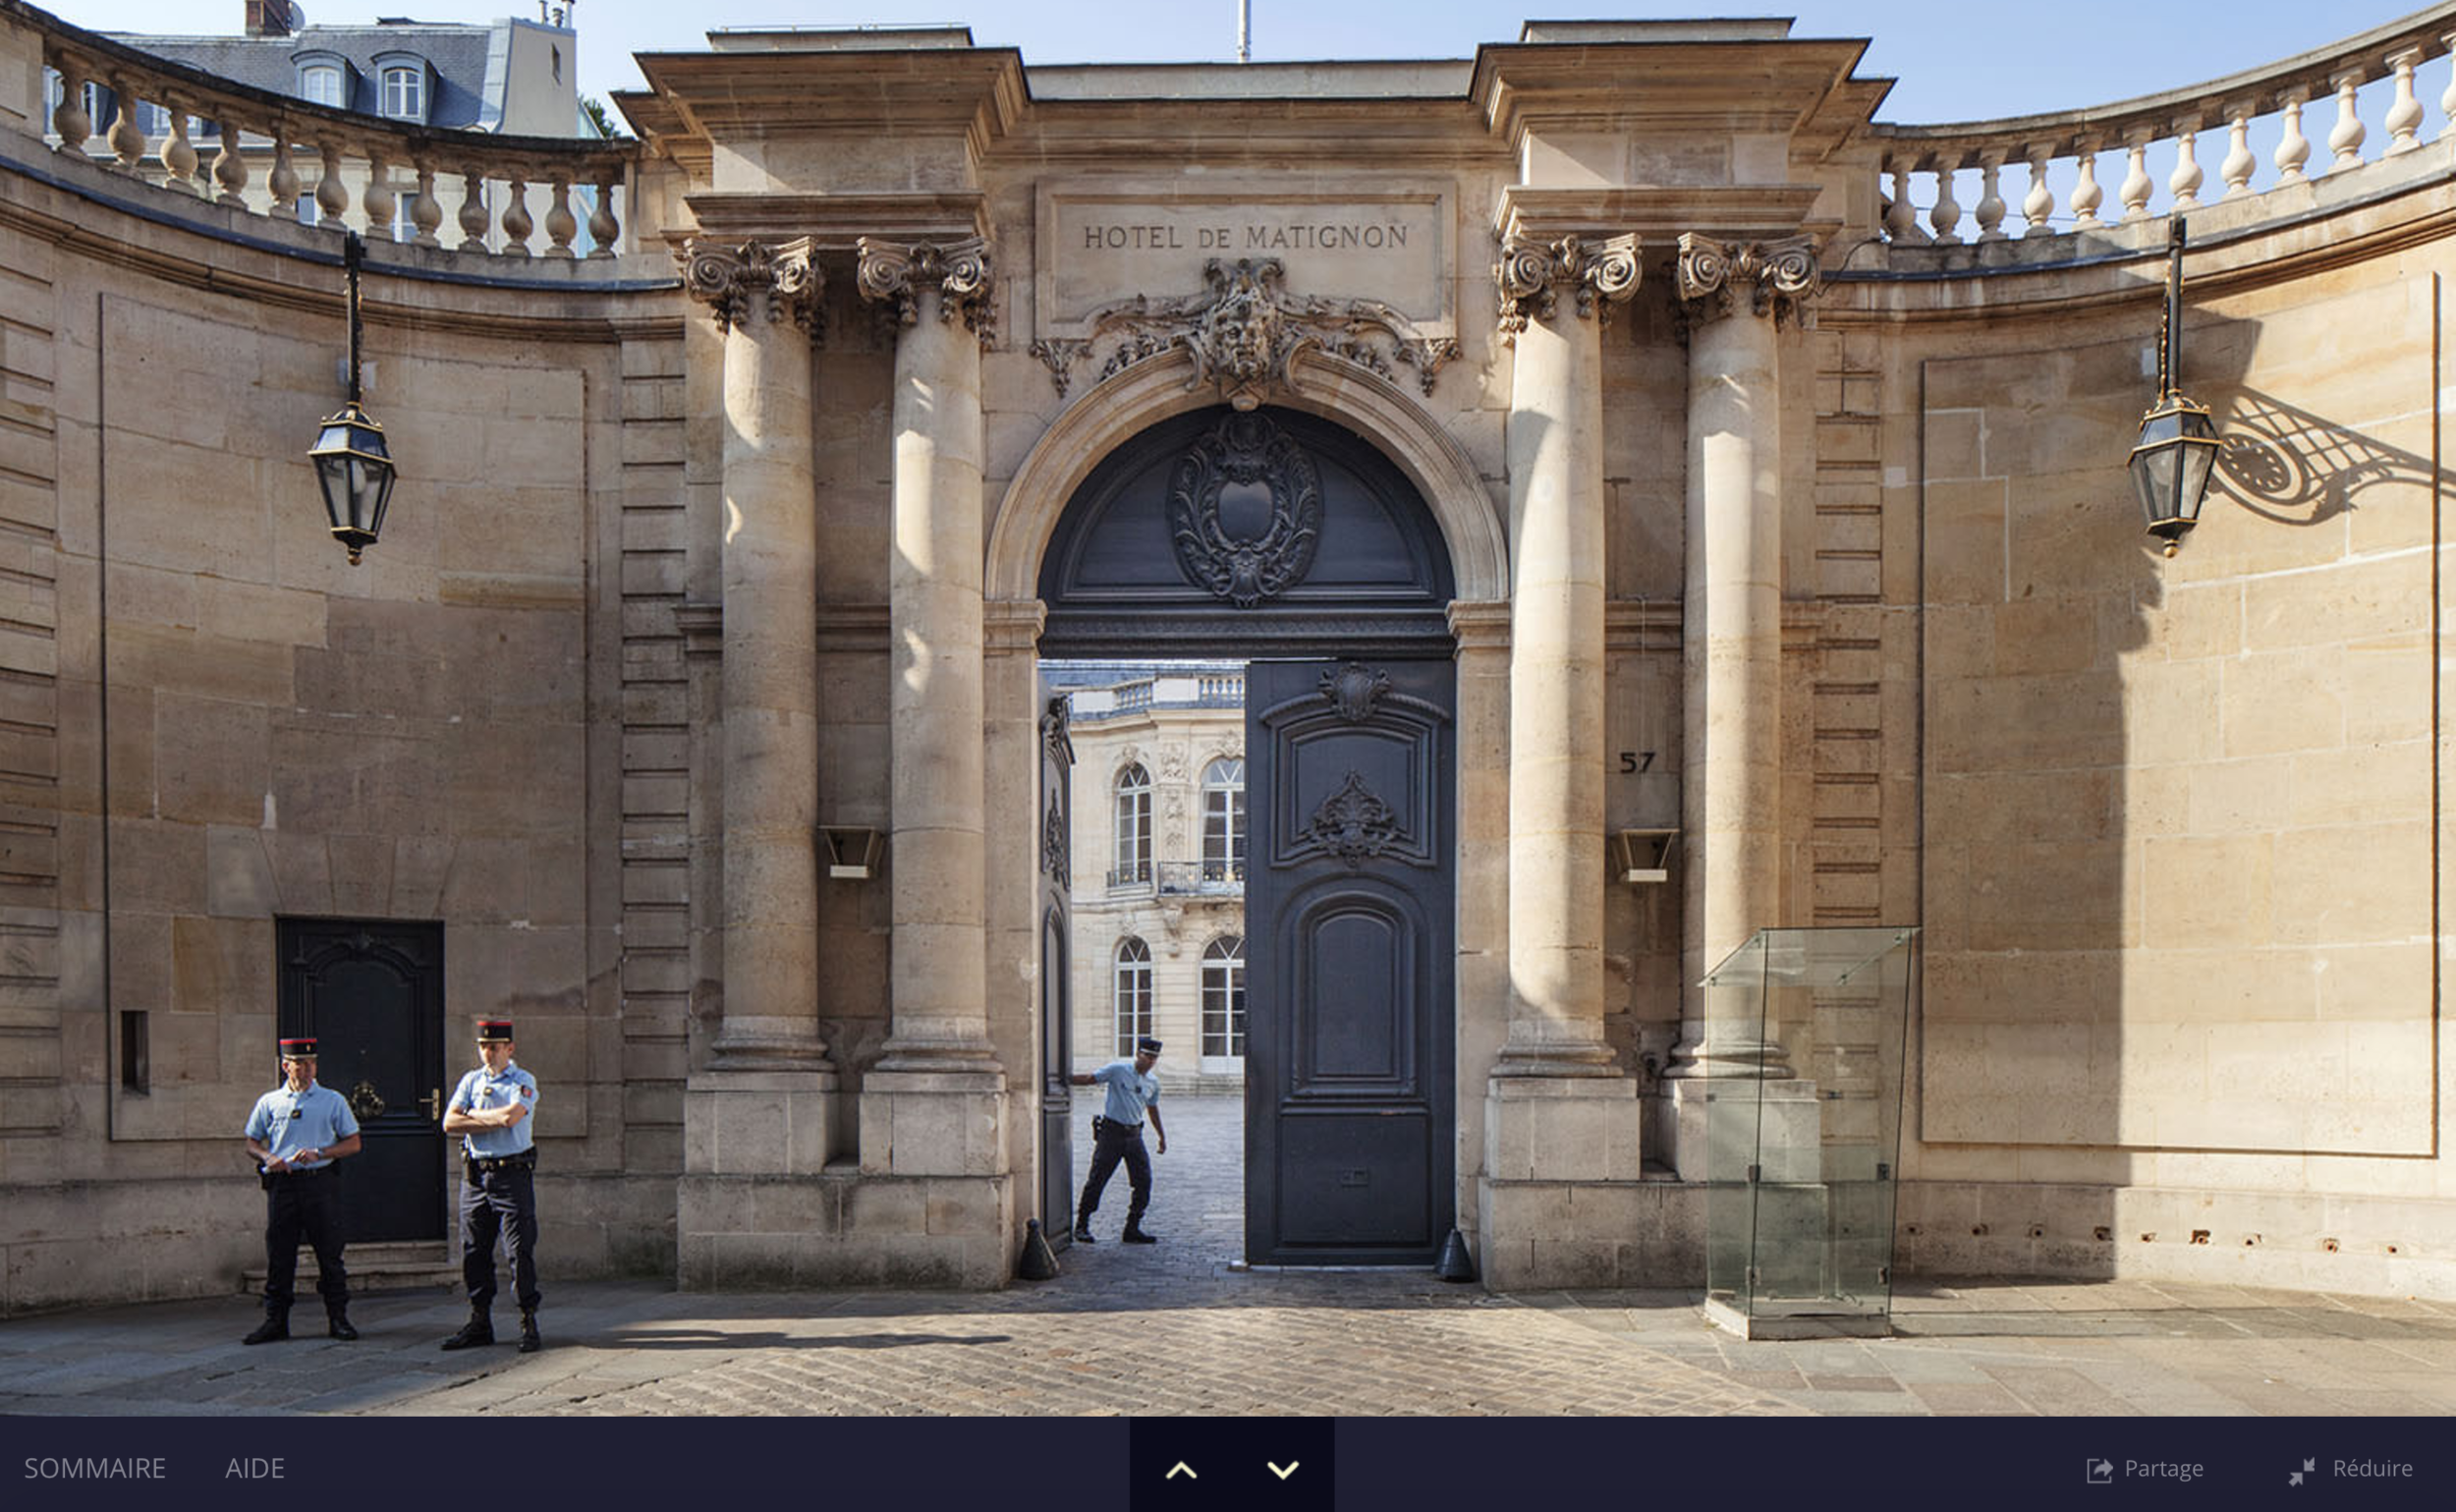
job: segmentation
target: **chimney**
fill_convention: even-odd
[[[279,37],[291,34],[294,25],[294,10],[291,0],[246,0],[246,34],[252,37]]]

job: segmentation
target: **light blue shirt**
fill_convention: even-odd
[[[347,1101],[337,1092],[312,1082],[305,1091],[293,1093],[286,1085],[265,1093],[255,1103],[245,1126],[245,1137],[269,1148],[273,1159],[291,1161],[299,1151],[309,1148],[322,1150],[361,1132],[359,1124]],[[318,1170],[333,1163],[328,1156],[311,1162],[294,1162],[292,1169]]]
[[[466,1073],[456,1087],[448,1106],[452,1111],[480,1112],[508,1107],[517,1097],[530,1109],[530,1115],[503,1129],[490,1129],[462,1135],[466,1153],[475,1158],[496,1157],[522,1153],[533,1148],[533,1126],[537,1088],[534,1078],[510,1061],[499,1076],[481,1067]]]
[[[1137,1072],[1131,1059],[1119,1059],[1106,1064],[1091,1074],[1094,1081],[1106,1087],[1106,1099],[1102,1115],[1111,1121],[1123,1124],[1141,1124],[1145,1108],[1159,1098],[1161,1090],[1157,1077]]]

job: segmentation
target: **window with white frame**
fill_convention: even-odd
[[[1208,883],[1243,879],[1246,853],[1247,823],[1245,801],[1245,761],[1240,757],[1224,757],[1210,762],[1203,774],[1203,825],[1202,879]]]
[[[385,67],[380,76],[380,112],[387,118],[412,121],[423,121],[425,117],[424,70],[414,66]]]
[[[1152,873],[1151,817],[1151,783],[1147,770],[1139,763],[1130,763],[1119,772],[1115,782],[1113,867],[1109,878],[1112,888],[1150,882]]]
[[[301,97],[309,103],[337,108],[345,107],[342,70],[337,66],[320,64],[303,67],[300,77]]]
[[[1113,975],[1114,1052],[1122,1057],[1134,1055],[1139,1038],[1153,1034],[1152,965],[1148,947],[1140,937],[1128,936],[1120,942],[1115,952]]]
[[[1245,1053],[1247,1026],[1244,944],[1242,936],[1222,936],[1211,941],[1204,951],[1201,966],[1201,1017],[1200,1055],[1210,1058],[1241,1058]]]

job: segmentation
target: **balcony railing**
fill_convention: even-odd
[[[1145,861],[1108,868],[1106,888],[1112,892],[1125,891],[1151,886],[1154,864]]]
[[[2023,168],[2019,237],[2101,229],[2293,186],[2361,166],[2373,136],[2362,118],[2362,87],[2391,80],[2372,161],[2424,147],[2421,72],[2444,66],[2456,41],[2456,3],[2449,2],[2320,50],[2197,86],[2092,109],[1942,126],[1875,125],[1883,232],[1894,246],[1949,246],[2009,240],[2006,167]],[[2317,165],[2303,116],[2307,106],[2333,103],[2334,117],[2324,130],[2325,162]],[[2113,208],[2096,171],[2100,152],[2124,153]],[[2449,139],[2448,117],[2456,117],[2456,79],[2439,98],[2441,118],[2434,140]],[[2226,147],[2205,166],[2201,137],[2223,132]],[[2205,196],[2212,166],[2219,183]]]
[[[368,239],[511,258],[612,257],[623,233],[617,203],[627,207],[639,144],[432,130],[316,104],[224,80],[68,25],[18,0],[0,0],[0,28],[38,33],[44,67],[57,76],[47,92],[49,141],[56,150],[84,156],[168,194],[268,215],[359,230]],[[543,249],[531,246],[540,224],[529,201],[543,189]],[[451,242],[443,240],[447,197],[453,200]],[[215,150],[209,161],[197,151],[198,135]],[[141,126],[150,115],[164,130],[150,135]],[[191,121],[213,123],[210,133],[197,133]]]
[[[1242,895],[1245,876],[1245,862],[1176,862],[1159,864],[1157,883],[1158,892],[1163,895]]]

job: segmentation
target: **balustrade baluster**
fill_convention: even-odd
[[[211,165],[211,178],[216,187],[215,197],[217,202],[233,204],[245,208],[245,190],[251,175],[241,151],[241,127],[235,119],[226,116],[217,123],[219,149]]]
[[[1939,162],[1933,170],[1937,185],[1935,200],[1930,213],[1930,225],[1934,228],[1933,246],[1957,246],[1963,241],[1956,230],[1963,210],[1954,197],[1953,179],[1955,170],[1946,163]]]
[[[618,177],[611,169],[601,173],[595,184],[596,196],[587,223],[592,245],[587,256],[611,258],[620,233],[620,224],[611,207]]]
[[[2279,185],[2307,182],[2303,166],[2310,156],[2311,145],[2301,127],[2301,111],[2309,97],[2307,90],[2297,87],[2286,92],[2281,99],[2283,134],[2273,159],[2279,171]]]
[[[544,255],[551,258],[571,259],[574,255],[571,245],[578,228],[578,223],[569,205],[570,179],[567,175],[556,173],[549,176],[550,203],[544,224],[550,244]]]
[[[2153,134],[2150,129],[2136,127],[2125,133],[2127,155],[2127,173],[2118,190],[2119,198],[2124,206],[2123,221],[2130,222],[2148,219],[2148,207],[2154,186],[2146,166],[2146,149]]]
[[[158,158],[165,172],[165,187],[191,195],[200,194],[195,179],[199,158],[189,137],[189,116],[183,100],[172,98],[163,102],[170,124]]]
[[[2047,182],[2046,169],[2050,150],[2044,145],[2032,145],[2026,149],[2028,187],[2022,206],[2025,219],[2024,237],[2051,235],[2050,218],[2054,203],[2053,193]]]
[[[2226,107],[2229,120],[2229,151],[2220,166],[2220,176],[2227,187],[2222,197],[2230,198],[2249,194],[2250,181],[2257,167],[2257,158],[2248,145],[2249,124],[2255,107],[2248,100],[2230,104]]]
[[[2188,211],[2199,207],[2198,192],[2205,181],[2204,172],[2197,161],[2197,123],[2187,123],[2179,133],[2176,165],[2168,181],[2168,187],[2173,197],[2173,209],[2178,212]]]
[[[2438,139],[2443,140],[2456,134],[2456,30],[2441,35],[2441,42],[2448,50],[2446,56],[2451,66],[2451,81],[2440,101],[2443,115],[2443,125]]]
[[[59,150],[73,150],[83,155],[93,129],[92,119],[84,107],[87,78],[72,60],[62,57],[53,61],[61,76],[62,93],[60,102],[53,112],[52,125],[60,139]]]
[[[301,187],[301,180],[293,161],[290,138],[286,123],[277,120],[273,126],[274,165],[268,177],[268,190],[276,213],[294,219]]]
[[[367,240],[399,240],[396,233],[397,195],[390,185],[388,166],[379,148],[368,153],[368,177],[362,195],[362,205],[365,218],[365,236]]]
[[[330,138],[314,143],[321,175],[313,193],[319,224],[329,223],[334,230],[345,230],[349,198],[340,171],[340,153]]]
[[[1891,202],[1884,217],[1889,241],[1898,246],[1925,245],[1926,238],[1917,225],[1917,211],[1910,198],[1909,188],[1910,169],[1898,159],[1889,164],[1893,185]]]
[[[143,156],[145,138],[136,123],[137,97],[125,76],[115,76],[111,82],[114,109],[114,119],[105,140],[116,157],[116,165],[121,171],[133,174],[137,172]]]
[[[2077,155],[2078,179],[2069,200],[2076,230],[2101,229],[2104,223],[2095,215],[2096,208],[2103,201],[2104,192],[2096,182],[2094,166],[2098,144],[2093,140],[2084,138],[2078,144]]]
[[[513,257],[529,257],[531,253],[527,242],[535,224],[525,206],[526,181],[516,170],[509,179],[506,202],[500,222],[506,241],[500,254]]]
[[[2392,140],[2384,155],[2397,155],[2420,147],[2419,129],[2425,118],[2424,109],[2416,94],[2415,74],[2423,55],[2422,49],[2415,47],[2393,54],[2386,60],[2394,72],[2394,100],[2382,121]]]
[[[2000,162],[1991,157],[1982,165],[1982,196],[1974,212],[1980,231],[1978,242],[1986,243],[2007,239],[2001,227],[2007,209],[1999,189]]]
[[[463,198],[456,219],[463,235],[457,250],[481,253],[487,251],[485,240],[489,225],[489,217],[485,202],[481,170],[473,165],[464,168]]]
[[[2338,118],[2328,137],[2328,144],[2334,153],[2330,171],[2337,172],[2360,166],[2363,160],[2360,149],[2367,138],[2367,133],[2357,114],[2357,91],[2365,76],[2358,70],[2341,73],[2330,81],[2337,92]]]
[[[417,188],[409,207],[414,230],[413,244],[423,247],[436,248],[442,246],[435,232],[442,222],[442,208],[434,194],[435,173],[431,162],[421,158],[413,160],[417,176]]]

